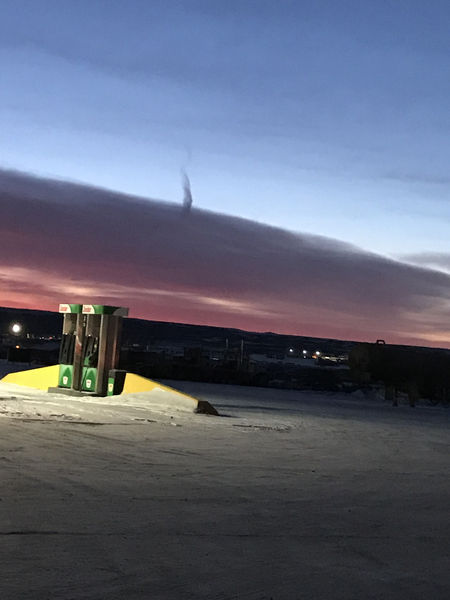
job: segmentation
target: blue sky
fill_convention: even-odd
[[[19,1],[3,0],[0,24],[0,166],[85,182],[134,194],[180,202],[182,197],[180,169],[185,167],[191,180],[195,206],[247,218],[293,230],[334,237],[389,256],[414,255],[414,261],[434,253],[449,256],[450,200],[450,110],[450,6],[449,2],[383,1],[187,1]]]

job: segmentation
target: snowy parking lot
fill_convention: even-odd
[[[167,409],[146,408],[144,402],[109,405],[35,393],[0,383],[1,563],[0,597],[4,600],[197,599],[224,600],[366,599],[443,600],[450,596],[450,435],[450,411],[439,407],[393,407],[373,398],[181,382],[173,385],[213,404],[223,416],[214,417]]]

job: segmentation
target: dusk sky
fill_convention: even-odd
[[[450,346],[450,4],[446,0],[330,1],[100,0],[3,0],[0,24],[0,305],[55,309],[59,302],[96,301],[130,306],[130,316],[306,335]],[[189,214],[182,211],[182,169],[189,173],[194,206]]]

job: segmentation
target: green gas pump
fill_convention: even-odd
[[[82,304],[59,304],[59,313],[64,314],[63,321],[63,329],[59,357],[59,368],[58,387],[69,389],[73,387],[74,363],[74,359],[76,340],[77,321],[82,317]]]
[[[48,390],[78,395],[90,394],[100,396],[116,393],[120,393],[123,387],[124,373],[117,369],[119,360],[122,317],[128,316],[128,308],[100,305],[61,304],[58,311],[64,314],[63,331],[59,359],[59,370],[58,387]]]
[[[120,347],[120,337],[123,317],[128,315],[128,308],[100,305],[83,305],[82,313],[85,317],[85,333],[82,351],[82,366],[81,391],[101,396],[108,395],[108,380],[110,372],[118,367]]]

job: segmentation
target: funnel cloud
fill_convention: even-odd
[[[183,209],[185,213],[190,213],[193,201],[191,189],[190,179],[185,171],[182,172],[183,188]]]

